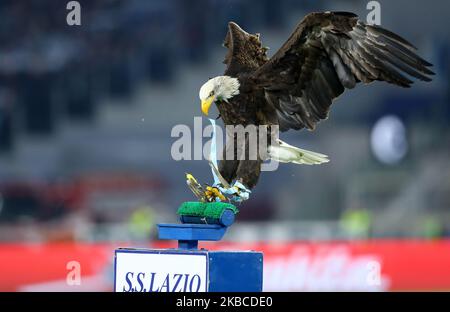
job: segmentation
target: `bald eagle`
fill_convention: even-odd
[[[307,129],[313,131],[319,121],[327,119],[332,102],[347,89],[353,89],[359,82],[370,83],[376,80],[383,81],[409,89],[413,78],[429,82],[434,74],[428,67],[433,66],[417,55],[413,45],[398,35],[378,26],[365,24],[354,14],[346,12],[310,13],[298,24],[289,38],[269,60],[266,53],[267,48],[262,46],[259,34],[249,34],[233,22],[229,23],[224,45],[228,50],[224,62],[227,66],[224,75],[210,79],[200,89],[201,111],[206,115],[214,102],[225,125],[257,125],[278,126],[281,131]],[[224,179],[229,183],[235,182],[242,189],[250,190],[256,185],[260,174],[263,157],[256,159],[227,159],[224,152],[223,160],[219,164],[218,170]],[[271,142],[267,149],[267,157],[282,162],[290,162],[302,164],[319,164],[329,161],[325,155],[297,148],[279,140]],[[249,142],[246,138],[242,144],[248,146]],[[224,150],[228,149],[228,144],[237,144],[230,140]]]

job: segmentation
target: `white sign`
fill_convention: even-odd
[[[183,252],[172,252],[153,250],[137,250],[125,249],[116,251],[115,276],[115,292],[206,292],[208,289],[207,257],[206,253]]]

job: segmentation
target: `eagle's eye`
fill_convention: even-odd
[[[213,96],[215,94],[214,90],[210,92],[209,97]]]

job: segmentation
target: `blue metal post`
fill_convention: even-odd
[[[178,240],[178,247],[179,249],[190,250],[194,250],[198,249],[198,240]]]

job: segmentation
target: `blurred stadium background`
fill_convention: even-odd
[[[233,20],[250,32],[259,32],[273,54],[289,35],[298,21],[311,11],[343,10],[355,12],[365,19],[367,1],[355,0],[245,0],[98,0],[80,1],[82,26],[67,26],[65,1],[49,0],[18,1],[2,0],[0,6],[0,290],[108,291],[112,289],[112,261],[114,247],[175,246],[156,241],[155,223],[176,221],[175,212],[181,202],[194,199],[184,182],[184,172],[191,172],[202,181],[210,181],[211,175],[206,161],[174,161],[171,157],[171,128],[177,124],[193,125],[193,116],[200,116],[198,89],[207,78],[222,73],[225,50],[221,46],[228,21]],[[239,222],[232,227],[224,243],[204,245],[209,248],[259,249],[265,251],[265,290],[450,290],[450,93],[449,32],[448,21],[449,1],[381,1],[381,24],[414,42],[422,56],[431,61],[437,74],[432,84],[418,83],[407,91],[379,83],[348,92],[334,104],[329,121],[320,124],[315,132],[290,132],[283,135],[291,144],[328,154],[332,160],[329,165],[314,167],[283,165],[276,171],[264,173],[250,200],[240,207]],[[70,286],[66,284],[67,264],[71,259],[81,263],[82,285]],[[367,270],[379,270],[381,278],[375,284],[365,280]]]

